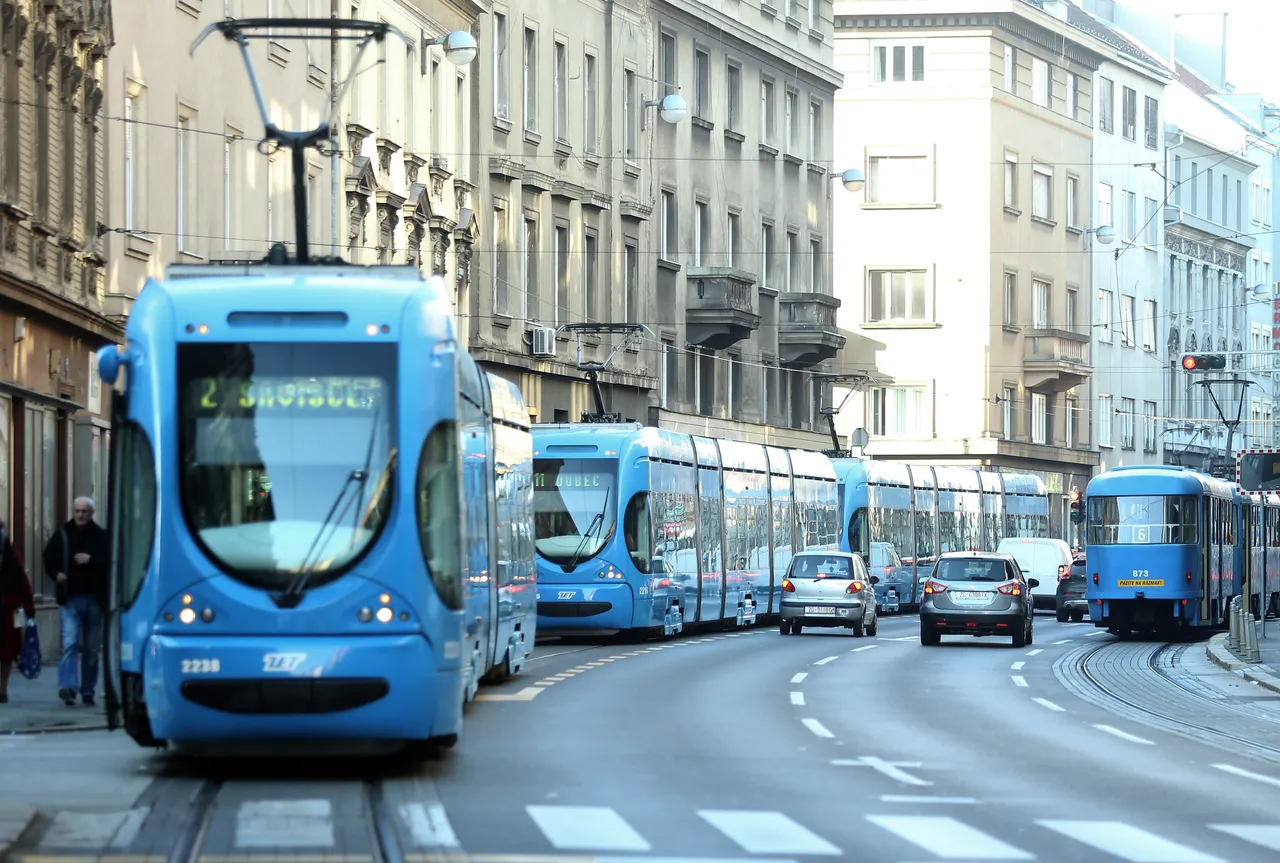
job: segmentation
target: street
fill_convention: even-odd
[[[773,626],[631,646],[542,645],[524,674],[500,688],[483,689],[456,750],[415,766],[389,764],[191,763],[139,750],[120,732],[0,736],[0,804],[35,805],[40,815],[10,852],[12,863],[258,863],[370,863],[598,861],[856,860],[877,863],[938,860],[1189,863],[1274,861],[1280,848],[1280,694],[1249,683],[1209,663],[1203,644],[1120,643],[1092,626],[1036,617],[1034,645],[1014,650],[1006,640],[945,638],[942,647],[921,647],[916,617],[884,617],[877,638],[856,639],[836,630],[783,638]]]

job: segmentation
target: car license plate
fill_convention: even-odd
[[[835,608],[827,606],[810,606],[806,608],[806,614],[812,615],[825,614],[835,614]]]
[[[991,594],[988,592],[960,591],[954,594],[954,599],[959,601],[982,602],[989,601]]]

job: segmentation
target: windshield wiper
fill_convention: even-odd
[[[610,487],[606,489],[606,494],[602,508],[593,518],[582,538],[569,564],[562,567],[566,573],[572,572],[585,548],[587,541],[597,529],[602,528],[603,520],[608,507],[612,489]]]
[[[347,476],[300,565],[298,574],[285,591],[274,599],[279,608],[293,608],[298,605],[305,594],[307,584],[319,563],[319,559],[309,564],[312,557],[321,546],[321,542],[332,525],[336,526],[352,503],[363,498],[364,490],[367,485],[378,427],[377,421],[380,408],[373,413],[373,421],[363,469],[354,470]],[[357,497],[347,498],[347,492],[354,482],[358,487]],[[348,503],[339,516],[338,509],[345,499]],[[359,510],[357,506],[356,511],[358,518]]]

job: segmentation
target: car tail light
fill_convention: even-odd
[[[944,592],[947,589],[945,585],[935,581],[930,580],[925,583],[924,590],[924,594],[931,594]]]
[[[864,583],[860,581],[852,581],[846,589],[846,594],[860,594],[864,589]]]
[[[796,589],[794,585],[788,578],[784,578],[782,584],[782,588],[784,592],[795,592]]]
[[[998,592],[1006,595],[1017,596],[1022,595],[1022,589],[1020,583],[1013,583],[1011,584],[1007,584],[997,588]]]
[[[1060,570],[1058,577],[1058,582],[1067,581],[1070,577],[1069,571],[1065,572]]]

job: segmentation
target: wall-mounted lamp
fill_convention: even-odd
[[[462,66],[470,64],[477,54],[477,41],[471,34],[465,31],[455,31],[443,36],[432,38],[422,37],[423,67],[425,73],[429,48],[435,46],[442,46],[447,59],[455,65]]]
[[[671,93],[659,99],[643,101],[644,107],[658,107],[662,120],[672,125],[678,123],[688,115],[688,108],[685,99],[677,93]]]
[[[856,192],[860,191],[864,188],[865,182],[862,172],[857,169],[852,168],[839,173],[833,173],[828,175],[829,179],[839,178],[846,190],[850,192]]]
[[[1096,228],[1088,228],[1083,231],[1087,239],[1091,235],[1095,235],[1098,242],[1103,245],[1110,245],[1114,239],[1114,231],[1111,225],[1103,225]]]

